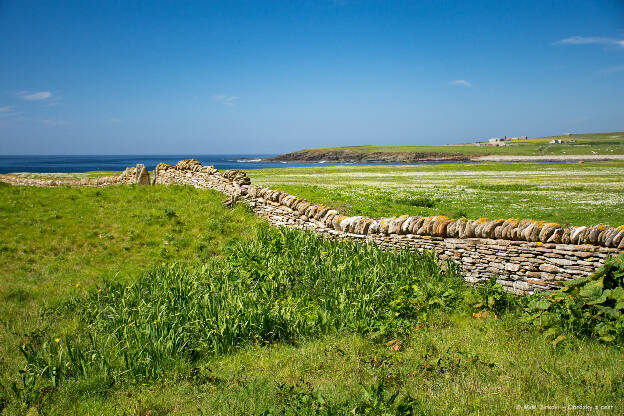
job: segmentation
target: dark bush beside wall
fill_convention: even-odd
[[[608,259],[605,264],[589,276],[566,282],[563,288],[546,297],[533,300],[526,309],[526,319],[555,339],[555,343],[565,338],[565,333],[570,333],[594,337],[604,342],[624,343],[624,253],[617,257]]]

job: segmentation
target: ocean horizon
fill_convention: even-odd
[[[265,159],[276,155],[272,154],[188,154],[168,155],[158,154],[156,155],[0,155],[0,173],[34,172],[39,173],[70,173],[94,171],[120,171],[140,163],[145,164],[149,170],[153,170],[158,163],[168,163],[174,165],[180,160],[192,158],[196,158],[204,165],[212,165],[221,170],[226,169],[251,169],[277,167],[296,164],[285,164],[277,162],[261,162]]]
[[[145,165],[148,170],[153,170],[158,163],[167,163],[174,165],[179,161],[184,159],[195,158],[205,165],[212,165],[218,170],[300,167],[328,166],[367,165],[388,165],[397,163],[355,163],[322,161],[316,162],[271,162],[262,160],[276,156],[276,154],[181,154],[179,155],[0,155],[0,173],[19,173],[23,172],[44,173],[73,173],[93,171],[121,171],[128,167],[141,163]],[[420,162],[408,164],[435,164],[443,162]]]

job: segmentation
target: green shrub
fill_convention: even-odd
[[[393,203],[394,202],[398,204],[412,206],[416,207],[431,208],[435,207],[438,201],[435,199],[427,197],[413,196],[411,197],[407,197],[403,198],[393,199]]]
[[[389,383],[384,378],[380,378],[374,385],[362,385],[362,389],[363,393],[360,401],[352,411],[353,415],[394,415],[399,416],[408,415],[425,414],[421,409],[421,404],[408,393],[399,397],[400,392]]]
[[[467,291],[465,297],[465,302],[474,312],[483,311],[489,311],[499,315],[514,309],[518,304],[518,298],[509,292],[506,292],[501,284],[497,283],[497,278],[493,276],[485,282],[479,283],[473,291]]]
[[[612,343],[620,343],[624,341],[624,253],[617,257],[608,259],[605,264],[589,276],[566,282],[563,288],[549,295],[532,300],[525,310],[525,319],[543,331],[548,336],[555,338],[555,344],[565,338],[565,334],[569,333],[596,338],[603,342]]]

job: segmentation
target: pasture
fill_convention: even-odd
[[[186,187],[16,188],[0,184],[0,293],[1,301],[0,362],[0,404],[3,414],[317,414],[463,414],[467,412],[524,414],[523,406],[591,404],[606,407],[607,414],[624,406],[621,394],[624,366],[619,343],[603,343],[590,333],[570,331],[556,340],[527,320],[525,309],[535,298],[508,296],[495,284],[477,288],[466,286],[457,270],[440,268],[431,254],[385,253],[376,248],[324,240],[302,232],[271,229],[242,205],[232,210],[222,208],[220,193]]]
[[[389,217],[403,215],[446,215],[452,218],[466,217],[472,219],[485,218],[527,218],[572,225],[608,224],[614,226],[624,225],[624,162],[573,163],[484,163],[416,165],[380,165],[248,170],[248,174],[254,185],[280,189],[314,202],[336,207],[346,215],[365,215],[371,217]]]

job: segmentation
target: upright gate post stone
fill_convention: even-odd
[[[138,184],[145,185],[149,185],[151,184],[150,180],[149,173],[144,164],[137,164],[136,167],[136,183]]]

